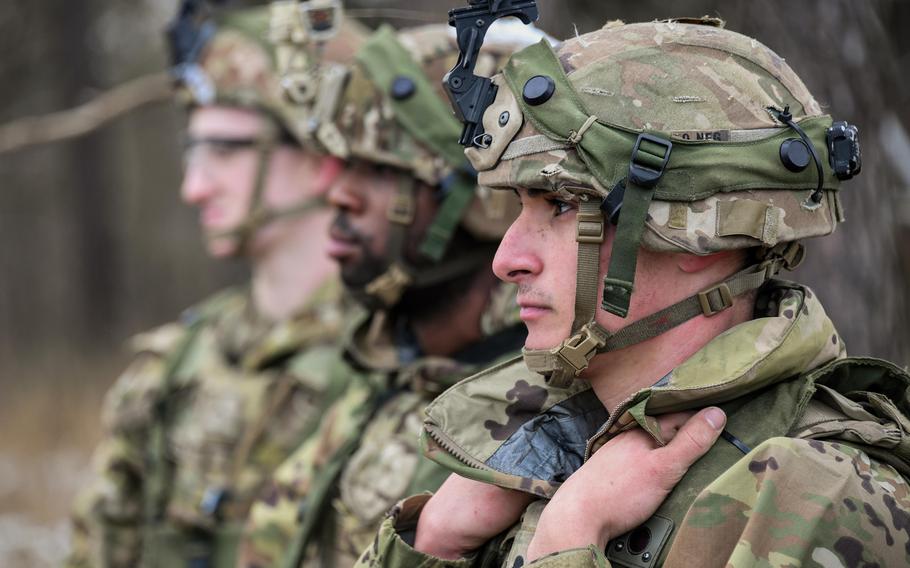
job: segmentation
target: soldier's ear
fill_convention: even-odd
[[[726,263],[738,266],[742,265],[745,253],[737,250],[728,250],[704,256],[700,256],[686,253],[680,253],[677,257],[677,265],[679,269],[686,273],[694,274],[707,269],[719,263]]]

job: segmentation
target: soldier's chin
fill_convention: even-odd
[[[207,236],[205,239],[205,247],[208,254],[211,258],[218,259],[222,259],[235,257],[240,254],[240,245],[238,239],[234,237],[217,236]]]
[[[528,328],[528,334],[524,346],[526,349],[539,350],[548,350],[558,346],[569,336],[555,333],[553,328],[537,324],[526,325]]]

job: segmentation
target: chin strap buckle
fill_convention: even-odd
[[[400,191],[395,196],[389,206],[387,213],[387,217],[390,222],[402,225],[410,225],[414,219],[416,207],[413,197],[410,192]]]
[[[800,266],[805,258],[805,248],[800,242],[787,242],[779,244],[763,253],[764,254],[758,258],[762,261],[759,266],[765,270],[767,275],[767,279],[773,278],[782,268],[790,271],[794,270]]]
[[[596,212],[579,211],[577,214],[577,230],[576,241],[580,243],[602,244],[604,240],[604,217],[599,208]]]
[[[721,283],[696,294],[704,316],[709,317],[713,316],[733,306],[733,295],[727,283]]]
[[[394,306],[400,299],[404,291],[412,282],[412,277],[402,268],[397,264],[393,264],[387,271],[368,284],[364,290],[367,294],[380,300],[386,306]]]
[[[584,326],[578,333],[568,339],[556,350],[555,354],[558,360],[574,371],[574,375],[577,376],[586,369],[591,359],[597,352],[597,350],[605,345],[605,340],[591,330],[590,326]]]

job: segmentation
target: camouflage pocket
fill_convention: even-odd
[[[345,468],[340,480],[341,499],[348,513],[362,524],[378,526],[381,518],[395,503],[404,497],[416,472],[420,455],[417,442],[422,420],[422,404],[418,396],[407,394],[398,397],[381,410],[368,428],[360,447]]]

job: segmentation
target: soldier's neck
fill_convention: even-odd
[[[252,276],[252,297],[257,313],[272,320],[279,321],[293,317],[300,312],[329,277],[337,272],[337,264],[327,256],[328,228],[331,221],[331,213],[322,211],[305,216],[283,229],[280,235],[253,259]]]
[[[617,406],[634,393],[655,384],[675,368],[690,358],[713,339],[728,329],[751,319],[754,303],[747,299],[736,304],[730,309],[710,318],[697,317],[661,335],[628,348],[595,356],[584,375],[607,410],[612,412]]]
[[[426,355],[444,357],[452,356],[472,344],[481,340],[483,336],[480,321],[489,301],[490,295],[497,282],[491,271],[482,271],[473,278],[464,294],[454,301],[450,301],[444,309],[434,310],[428,318],[417,314],[410,314],[413,329],[421,349]],[[446,302],[447,298],[439,298],[438,302]]]

